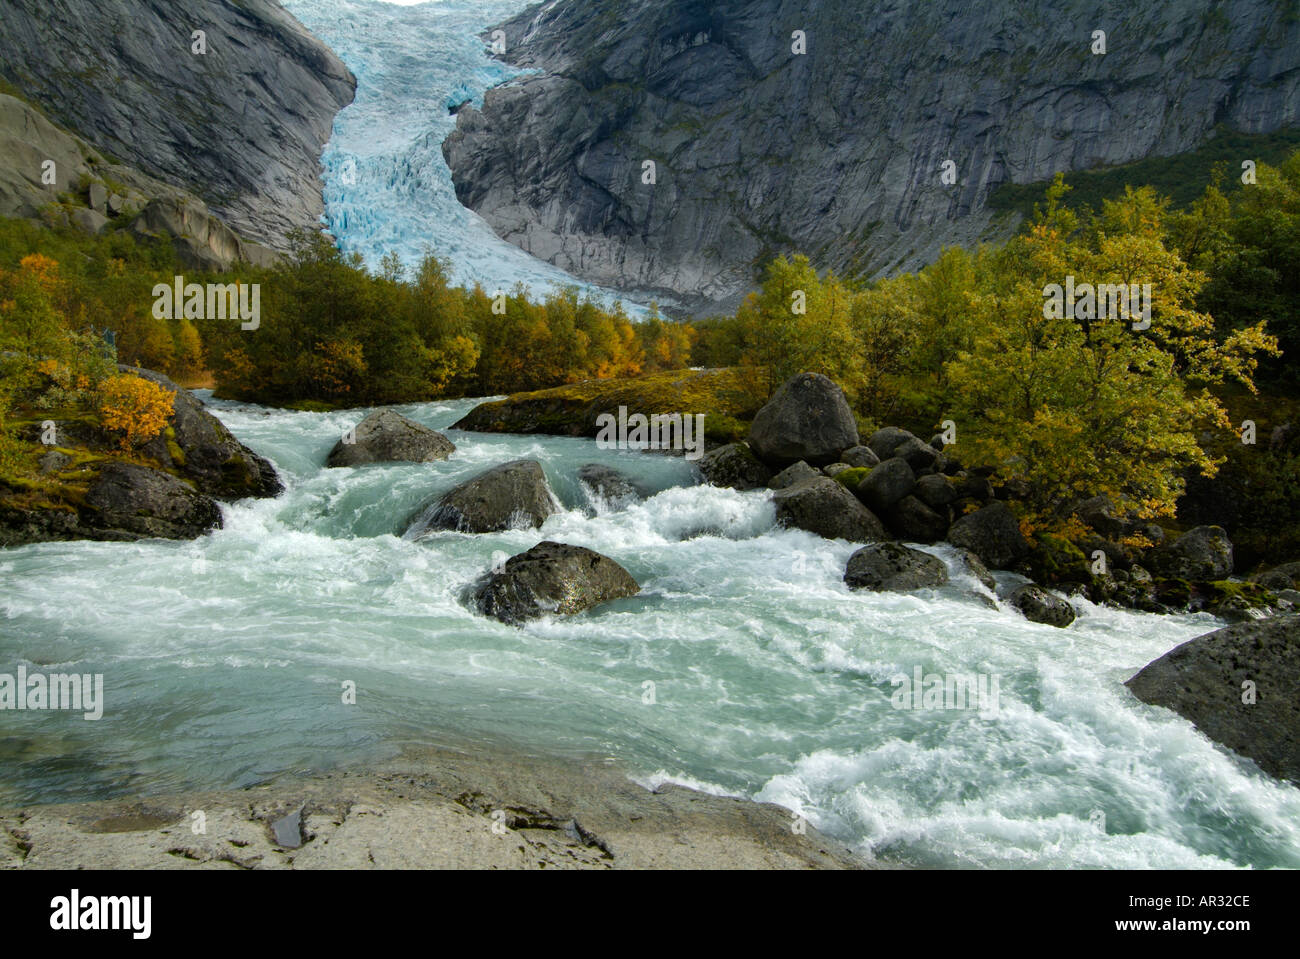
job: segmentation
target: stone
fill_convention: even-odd
[[[473,589],[472,604],[478,612],[512,625],[547,615],[572,615],[612,600],[636,595],[640,589],[634,578],[613,559],[583,547],[546,541],[507,560],[500,571],[490,573]]]
[[[409,525],[407,535],[418,538],[438,530],[453,530],[469,533],[499,532],[508,529],[537,528],[559,508],[540,464],[536,460],[519,459],[496,466],[457,486],[420,510]]]
[[[884,513],[892,508],[915,488],[917,481],[911,467],[901,458],[887,459],[873,469],[859,484],[855,493],[869,508],[878,513]]]
[[[1018,609],[1030,621],[1062,628],[1071,624],[1076,619],[1076,614],[1072,606],[1064,599],[1035,584],[1026,584],[1015,589],[1008,598],[1009,604]]]
[[[773,475],[772,471],[755,457],[747,443],[739,442],[722,446],[710,451],[699,459],[697,466],[707,483],[719,487],[746,490],[766,487]]]
[[[802,529],[830,539],[843,539],[855,542],[874,542],[887,540],[889,536],[880,520],[837,481],[828,477],[821,477],[801,482],[774,494],[778,525]]]
[[[1164,577],[1192,581],[1210,581],[1226,579],[1233,571],[1233,554],[1232,545],[1225,530],[1217,526],[1200,526],[1187,531],[1174,541],[1151,551],[1149,561],[1154,570]]]
[[[775,490],[785,489],[801,481],[818,477],[826,474],[803,461],[799,461],[783,470],[768,483],[769,488]]]
[[[1021,532],[1017,519],[1005,503],[995,502],[959,518],[951,527],[947,539],[954,545],[970,550],[990,569],[1006,569],[1029,554],[1030,549]]]
[[[1137,698],[1149,704],[1168,708],[1194,723],[1209,739],[1255,761],[1266,774],[1300,785],[1300,701],[1295,694],[1300,687],[1300,614],[1292,613],[1262,621],[1239,623],[1201,636],[1179,646],[1147,665],[1125,683]]]
[[[755,416],[749,434],[749,445],[759,459],[774,469],[782,469],[801,460],[818,466],[837,461],[844,451],[858,445],[859,438],[855,420],[842,389],[830,379],[818,373],[799,373],[785,382]]]
[[[878,543],[859,549],[848,560],[844,576],[845,583],[852,589],[866,589],[880,591],[904,591],[942,586],[948,582],[947,567],[939,558],[915,549],[895,543]]]
[[[415,422],[390,410],[379,410],[368,415],[334,445],[327,457],[326,465],[330,467],[350,467],[373,463],[390,462],[425,463],[446,460],[456,448],[452,442],[439,432]]]

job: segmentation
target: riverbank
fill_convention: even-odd
[[[39,805],[0,812],[0,869],[151,869],[174,868],[295,869],[373,868],[386,869],[852,869],[872,866],[778,805],[707,794],[671,784],[649,791],[603,760],[559,760],[494,748],[468,751],[443,747],[413,753],[371,769],[340,770],[300,779],[287,778],[248,789],[145,796],[93,803]]]

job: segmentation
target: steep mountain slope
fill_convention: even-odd
[[[315,226],[322,211],[319,158],[336,113],[352,99],[356,81],[339,59],[272,0],[5,0],[0,26],[0,74],[56,120],[122,162],[170,184],[195,191],[225,223],[244,236],[279,247],[290,228]],[[204,31],[207,53],[193,53],[193,31]]]
[[[1191,0],[1174,4],[1136,2],[912,0],[654,0],[551,0],[503,24],[509,62],[539,71],[489,92],[481,111],[465,108],[444,149],[462,203],[483,215],[502,237],[578,276],[624,289],[678,293],[702,305],[732,302],[751,283],[754,263],[776,251],[798,249],[816,255],[819,264],[865,275],[917,267],[947,244],[968,243],[1006,229],[985,206],[990,190],[1003,182],[1030,183],[1064,172],[1183,152],[1205,142],[1217,124],[1256,134],[1297,122],[1300,111],[1300,12],[1294,2]],[[1106,53],[1093,53],[1094,30],[1106,31]],[[955,163],[956,184],[940,180],[946,160]],[[793,53],[794,31],[804,31],[806,54]],[[656,183],[643,183],[646,160],[654,160]]]

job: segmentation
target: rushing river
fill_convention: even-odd
[[[238,437],[274,462],[289,487],[279,498],[225,506],[225,528],[194,542],[45,544],[0,551],[0,669],[104,673],[106,709],[98,723],[68,712],[0,712],[0,803],[60,801],[249,784],[276,775],[386,758],[409,746],[454,742],[507,743],[550,754],[612,757],[644,784],[668,781],[781,803],[870,856],[923,865],[1127,867],[1300,866],[1300,793],[1216,747],[1175,714],[1137,702],[1121,683],[1173,645],[1220,625],[1207,614],[1165,617],[1081,605],[1081,618],[1066,631],[1029,623],[1012,610],[991,609],[976,582],[958,574],[948,587],[909,594],[850,593],[840,579],[853,546],[775,527],[769,494],[695,486],[689,463],[660,455],[597,449],[593,440],[448,432],[459,448],[446,463],[326,469],[325,453],[362,412],[302,413],[215,402],[212,407]],[[588,546],[619,560],[643,586],[642,595],[575,617],[511,628],[474,615],[460,601],[462,589],[491,565],[495,553],[515,554],[546,538]],[[479,536],[445,532],[415,543],[400,536],[406,521],[427,499],[495,463],[521,456],[539,459],[565,508],[540,529]],[[998,676],[998,715],[984,719],[974,710],[895,709],[891,678],[924,673]],[[612,511],[590,501],[575,476],[584,462],[611,463],[657,492],[642,503]],[[398,408],[416,421],[445,430],[473,404],[461,400]],[[343,704],[344,682],[356,683],[357,705]]]

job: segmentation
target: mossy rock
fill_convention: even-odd
[[[1041,533],[1036,536],[1037,545],[1025,560],[1023,566],[1026,574],[1039,583],[1083,582],[1091,583],[1093,576],[1091,565],[1083,551],[1079,547],[1063,537]]]
[[[857,487],[862,481],[871,471],[871,467],[853,467],[840,472],[835,475],[834,479],[852,491],[856,491]]]

